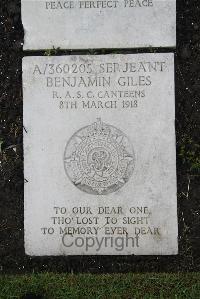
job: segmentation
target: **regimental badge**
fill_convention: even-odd
[[[102,120],[98,118],[96,122],[79,130],[71,137],[66,146],[64,154],[64,165],[65,171],[72,183],[78,188],[83,191],[91,194],[102,195],[108,194],[116,191],[122,187],[130,178],[134,170],[135,156],[132,146],[127,136],[120,130],[111,125],[106,124],[101,121]]]

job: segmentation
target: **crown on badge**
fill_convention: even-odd
[[[97,118],[97,121],[88,127],[88,132],[87,132],[88,137],[104,138],[108,138],[110,136],[111,132],[111,131],[108,126],[101,121],[101,118]]]

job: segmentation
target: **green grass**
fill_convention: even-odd
[[[42,274],[8,276],[0,276],[0,299],[19,298],[27,293],[31,293],[42,296],[47,299],[73,298],[87,299],[120,298],[128,299],[137,298],[145,299],[154,298],[183,298],[187,299],[194,298],[200,298],[200,273],[154,274],[107,274],[103,275],[87,274],[80,274],[76,275],[68,274],[60,274],[46,273]]]

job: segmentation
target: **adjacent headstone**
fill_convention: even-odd
[[[174,56],[170,53],[155,54],[41,57],[27,57],[23,59],[24,125],[24,165],[25,187],[25,251],[29,255],[168,255],[177,253],[177,220],[175,134],[174,123],[175,116],[174,93]]]
[[[176,0],[80,0],[62,1],[30,0],[22,0],[22,19],[25,31],[25,38],[24,49],[28,50],[57,48],[66,49],[112,48],[156,47],[175,47],[176,41]]]

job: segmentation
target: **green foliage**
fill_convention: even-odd
[[[186,135],[184,135],[181,141],[179,153],[179,155],[181,158],[184,164],[186,164],[190,172],[191,171],[200,172],[200,145],[194,142],[192,138]]]
[[[53,49],[48,49],[44,52],[44,56],[53,56],[57,54],[60,48],[54,48],[53,46]]]
[[[28,293],[39,295],[45,299],[60,299],[64,298],[73,299],[79,298],[82,299],[96,299],[113,298],[117,299],[140,298],[146,299],[165,298],[186,298],[184,299],[200,298],[200,273],[154,274],[105,274],[101,275],[89,274],[81,274],[77,275],[67,274],[63,274],[43,273],[45,274],[40,274],[8,276],[0,276],[0,299],[19,298]]]

